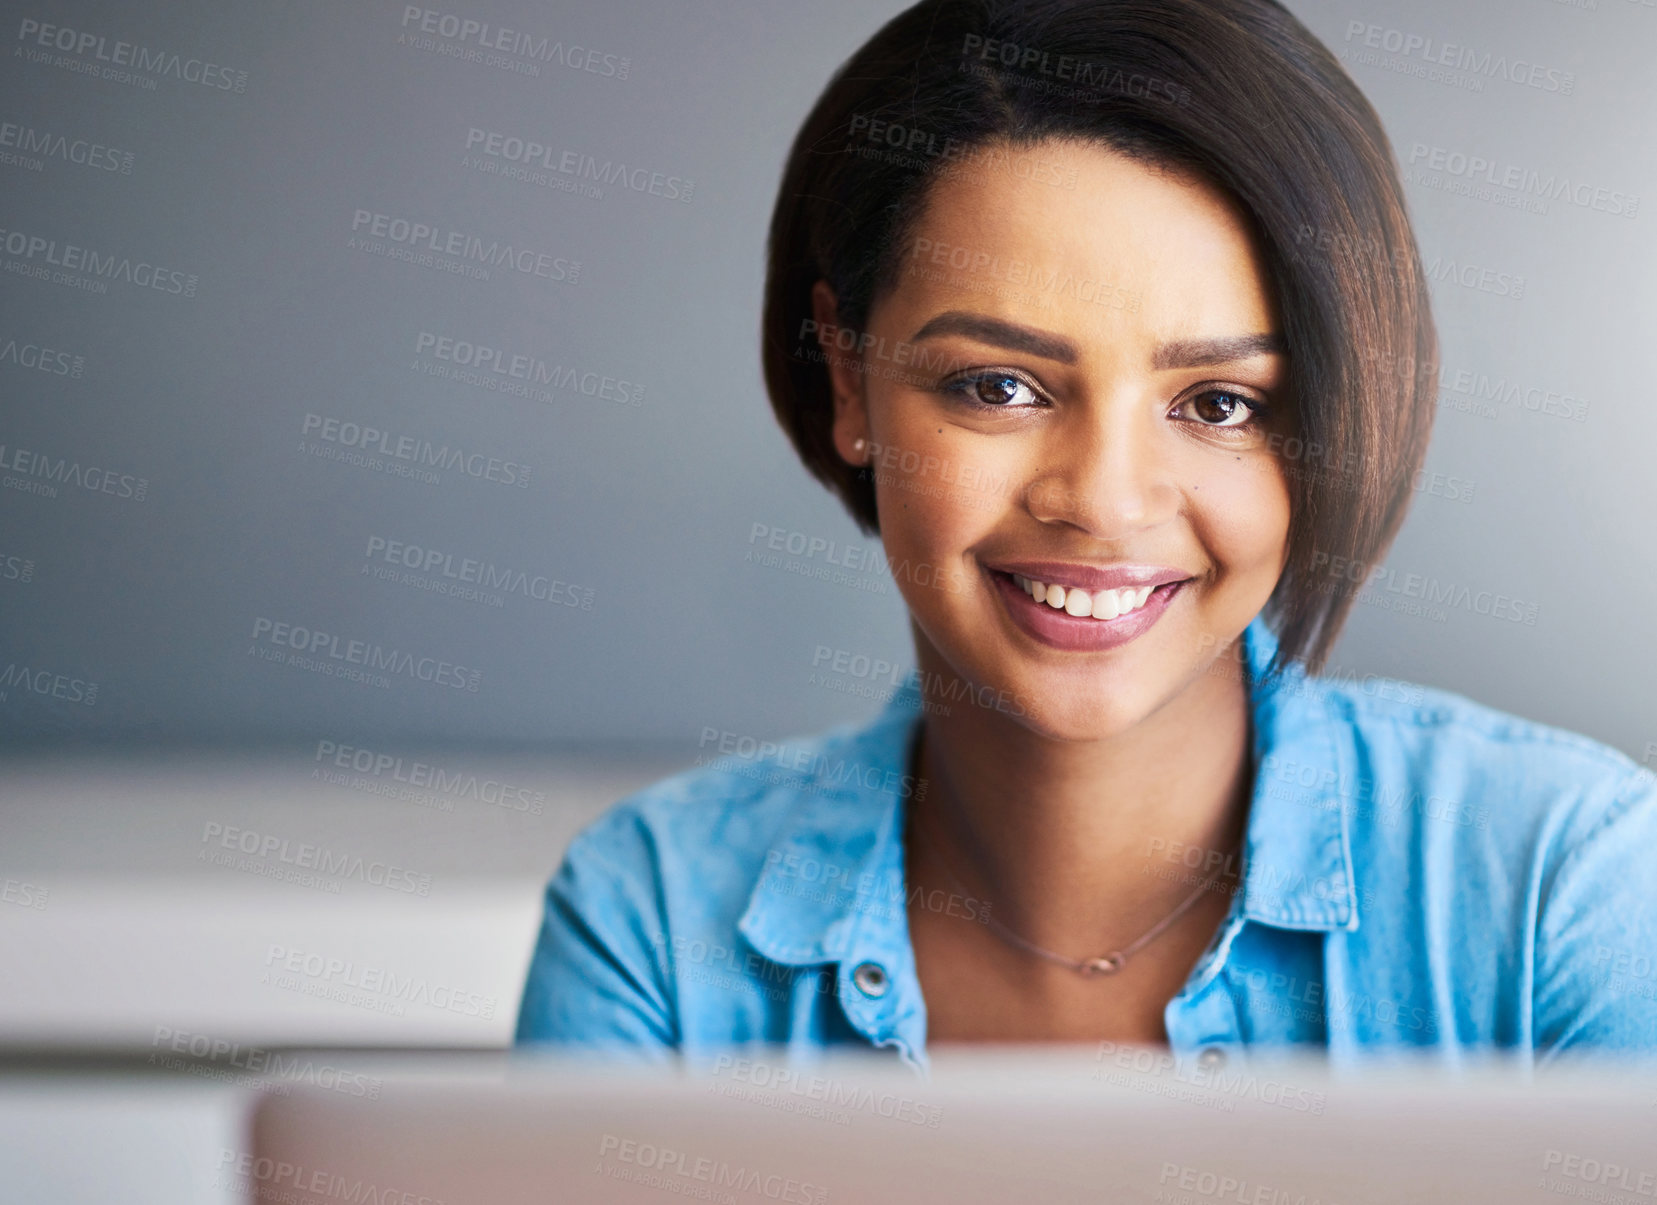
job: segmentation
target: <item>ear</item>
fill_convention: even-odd
[[[855,351],[844,350],[840,344],[853,342],[849,333],[837,342],[836,336],[841,334],[835,295],[826,281],[818,280],[812,290],[813,313],[818,339],[827,363],[834,399],[833,439],[838,453],[848,464],[863,465],[870,459],[870,438],[861,355]],[[857,445],[858,440],[864,441],[860,451]]]

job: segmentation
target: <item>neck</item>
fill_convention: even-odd
[[[1060,952],[1098,948],[1101,938],[1125,944],[1158,920],[1209,876],[1235,883],[1252,780],[1248,686],[1240,675],[1204,672],[1172,700],[1129,730],[1092,742],[1059,741],[1040,735],[991,707],[926,708],[914,771],[928,786],[911,808],[911,833],[924,854],[989,903],[1000,921],[1032,942]],[[929,648],[921,650],[923,693],[940,695],[956,677]]]

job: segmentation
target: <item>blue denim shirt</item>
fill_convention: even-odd
[[[1657,1050],[1657,778],[1608,745],[1483,706],[1456,694],[1379,677],[1350,682],[1307,677],[1299,667],[1267,677],[1277,638],[1258,616],[1243,635],[1256,765],[1241,886],[1209,946],[1163,1014],[1174,1054],[1312,1045],[1339,1065],[1374,1050],[1424,1049],[1446,1062],[1504,1047],[1538,1063],[1569,1049]],[[755,748],[727,739],[731,754],[670,777],[618,802],[574,838],[546,891],[544,917],[518,1017],[516,1040],[650,1059],[701,1057],[748,1043],[774,1044],[801,1058],[843,1044],[891,1048],[924,1076],[928,1017],[908,937],[903,841],[910,747],[924,708],[914,669],[873,722]],[[1200,851],[1167,848],[1152,864],[1195,884],[1208,874]],[[973,923],[981,901],[932,901]]]

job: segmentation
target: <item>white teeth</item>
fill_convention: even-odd
[[[1012,575],[1020,587],[1037,601],[1076,617],[1089,617],[1102,620],[1111,620],[1144,606],[1155,587],[1149,586],[1111,590],[1102,590],[1094,594],[1080,588],[1044,583],[1018,575]]]

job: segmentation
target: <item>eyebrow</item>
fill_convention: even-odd
[[[915,342],[942,335],[957,335],[1066,364],[1075,364],[1081,356],[1077,345],[1065,337],[991,317],[963,311],[947,311],[926,322],[911,338]],[[1153,356],[1152,369],[1165,370],[1226,363],[1264,354],[1287,354],[1287,343],[1280,333],[1259,333],[1245,335],[1175,340],[1158,345]]]

